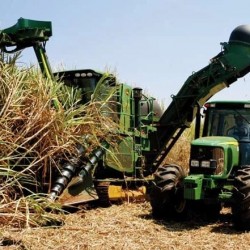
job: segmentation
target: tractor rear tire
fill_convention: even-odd
[[[242,168],[238,170],[235,178],[234,183],[233,197],[235,202],[234,203],[232,207],[232,211],[234,224],[235,228],[239,230],[250,230],[250,166],[243,166]]]
[[[158,218],[164,218],[169,219],[182,220],[186,218],[187,208],[187,203],[184,199],[183,191],[184,193],[183,181],[186,176],[184,170],[180,166],[176,165],[172,165],[166,164],[167,165],[160,166],[154,174],[155,179],[151,190],[150,197],[150,201],[152,209],[152,213],[153,217]]]

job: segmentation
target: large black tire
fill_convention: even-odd
[[[152,213],[153,217],[158,218],[179,219],[183,220],[186,216],[187,208],[187,204],[183,194],[184,189],[183,185],[183,181],[186,176],[184,170],[180,166],[176,165],[172,165],[166,164],[167,165],[160,166],[154,174],[155,179],[151,190],[150,197],[150,201],[152,209]]]
[[[250,166],[243,166],[242,168],[238,170],[235,179],[233,194],[234,201],[235,201],[232,207],[232,210],[234,225],[238,230],[250,230]]]

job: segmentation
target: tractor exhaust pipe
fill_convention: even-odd
[[[134,104],[134,115],[135,119],[134,124],[135,127],[139,127],[140,125],[140,102],[142,98],[142,89],[140,88],[134,88],[133,91],[134,101],[135,99]]]

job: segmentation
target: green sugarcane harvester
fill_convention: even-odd
[[[243,137],[235,137],[233,133],[228,134],[235,117],[240,116],[248,127],[250,119],[250,102],[206,102],[214,95],[248,73],[250,69],[250,25],[241,25],[234,29],[230,35],[229,42],[221,43],[222,51],[212,59],[207,66],[189,76],[166,110],[163,113],[154,98],[145,96],[140,88],[134,88],[122,83],[118,84],[115,77],[109,75],[103,83],[105,89],[117,87],[113,99],[118,105],[111,107],[116,114],[116,120],[119,126],[119,133],[123,139],[118,142],[118,151],[106,150],[109,146],[107,142],[103,142],[102,146],[96,148],[90,156],[88,162],[82,162],[81,157],[84,153],[84,146],[79,147],[79,156],[64,164],[61,172],[50,191],[51,200],[60,197],[66,192],[72,203],[99,198],[103,204],[109,204],[110,200],[119,199],[127,195],[122,191],[124,187],[150,187],[150,199],[153,215],[175,218],[185,218],[189,210],[198,208],[209,214],[219,214],[222,203],[231,206],[236,227],[249,230],[250,224],[250,138],[248,132],[248,128]],[[88,103],[99,81],[105,75],[92,70],[75,70],[52,73],[46,54],[45,45],[52,33],[51,22],[38,21],[20,18],[15,25],[0,32],[0,47],[3,52],[12,53],[29,47],[33,47],[43,74],[48,78],[58,77],[67,85],[82,89],[83,103]],[[164,160],[185,129],[189,127],[195,119],[195,137],[191,144],[190,166],[188,175],[185,174],[182,167],[172,164],[163,164]],[[110,153],[114,153],[122,165],[122,169],[111,159]],[[94,187],[95,194],[87,192],[89,187]],[[204,118],[204,126],[200,126],[202,117]],[[71,182],[77,176],[78,182]]]

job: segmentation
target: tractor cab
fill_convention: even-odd
[[[203,136],[224,136],[231,137],[237,140],[239,147],[240,157],[239,161],[239,165],[250,165],[250,102],[220,102],[210,102],[205,105],[206,110],[205,113],[206,115],[203,132]]]
[[[75,89],[79,90],[81,102],[83,104],[85,104],[91,100],[91,96],[92,96],[97,85],[102,76],[102,74],[98,73],[95,71],[88,69],[84,69],[86,70],[81,70],[63,71],[54,73],[54,76],[66,85],[66,86],[75,88]]]

